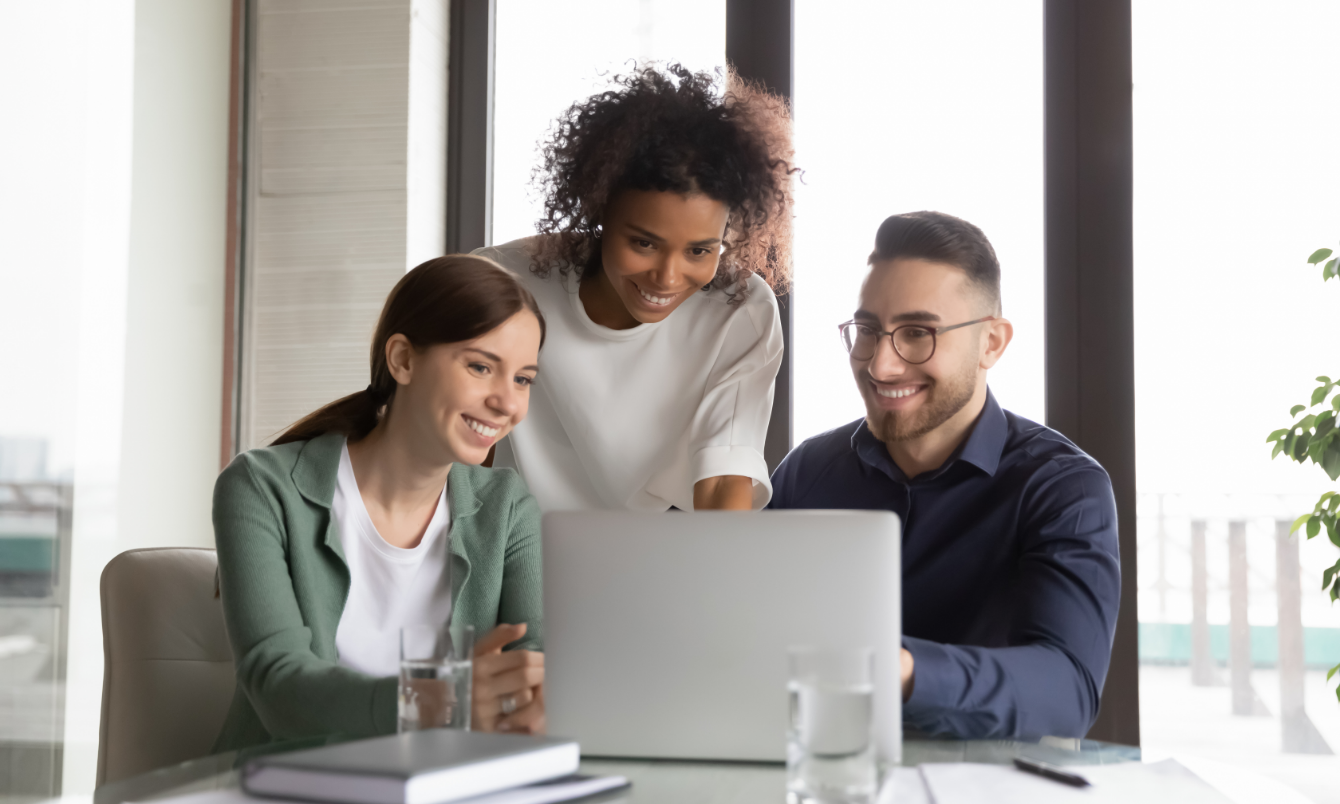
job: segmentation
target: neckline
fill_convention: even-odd
[[[598,336],[611,341],[629,341],[646,335],[663,326],[666,321],[678,311],[678,308],[660,322],[648,323],[640,323],[636,326],[625,330],[612,329],[594,322],[589,316],[580,298],[580,277],[573,274],[573,280],[562,282],[577,319],[585,329]]]
[[[421,562],[441,534],[449,529],[451,514],[448,493],[450,478],[440,494],[433,514],[419,543],[412,548],[403,548],[390,544],[381,535],[372,521],[362,498],[348,452],[346,439],[341,452],[339,475],[341,480],[347,479],[346,498],[351,491],[355,500],[354,511],[358,531],[367,544],[376,552],[387,560],[404,564]]]

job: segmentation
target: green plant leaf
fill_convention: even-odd
[[[1271,459],[1273,460],[1276,457],[1283,451],[1284,447],[1283,441],[1275,444],[1275,446],[1272,451]]]
[[[1320,517],[1311,517],[1308,521],[1306,527],[1307,538],[1310,539],[1316,537],[1320,531],[1320,528],[1322,523]]]
[[[1340,566],[1334,566],[1324,570],[1322,589],[1324,591],[1330,589],[1337,573],[1340,569]]]
[[[1332,677],[1338,672],[1340,672],[1340,665],[1337,665],[1329,670],[1327,676],[1328,683]],[[1340,688],[1337,691],[1337,697],[1340,697]]]
[[[1317,382],[1326,384],[1330,385],[1333,384],[1331,380],[1328,376],[1323,375],[1317,377],[1316,380]]]
[[[1307,430],[1313,427],[1317,418],[1316,414],[1309,414],[1298,421],[1297,427]]]
[[[1337,259],[1333,258],[1327,262],[1323,268],[1322,277],[1322,281],[1326,281],[1337,275]]]
[[[1314,252],[1308,259],[1308,263],[1314,265],[1324,260],[1333,253],[1331,249],[1327,248],[1322,248]]]
[[[1307,405],[1297,405],[1290,409],[1290,417],[1296,416],[1302,411],[1306,409]]]
[[[1295,439],[1292,447],[1291,456],[1295,460],[1301,463],[1307,453],[1307,449],[1311,439],[1310,433],[1305,431],[1299,434]]]
[[[1296,519],[1293,524],[1290,531],[1291,535],[1299,530],[1314,514],[1309,513],[1301,516]]]
[[[1321,404],[1324,400],[1329,392],[1331,387],[1329,382],[1320,386],[1314,390],[1311,396],[1311,405],[1315,406]]]
[[[1332,481],[1340,480],[1340,441],[1332,439],[1321,458],[1319,462],[1322,468]]]
[[[1290,431],[1286,428],[1273,431],[1266,439],[1267,443],[1276,442]]]
[[[1340,394],[1337,394],[1332,401],[1332,409],[1340,413]]]

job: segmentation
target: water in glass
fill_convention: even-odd
[[[873,685],[868,673],[835,673],[812,669],[808,672],[797,672],[798,657],[793,654],[793,674],[788,684],[790,716],[787,755],[787,787],[789,804],[867,804],[874,800],[877,789],[877,770],[873,723]],[[868,669],[869,655],[865,654],[864,660]]]
[[[447,658],[428,660],[402,660],[400,669],[398,730],[402,732],[441,727],[469,730],[472,674],[472,662]]]

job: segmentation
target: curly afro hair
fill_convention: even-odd
[[[792,165],[791,122],[786,101],[757,84],[739,78],[733,70],[726,71],[724,92],[717,91],[720,73],[692,72],[675,63],[666,67],[642,66],[612,80],[617,87],[575,104],[556,120],[532,179],[544,197],[544,212],[537,225],[538,237],[533,270],[543,276],[555,265],[563,276],[580,266],[583,279],[600,273],[600,225],[612,197],[624,189],[702,194],[727,204],[729,214],[718,272],[706,289],[723,288],[735,302],[742,301],[750,272],[759,274],[778,295],[787,291],[791,277],[792,174],[799,171]]]

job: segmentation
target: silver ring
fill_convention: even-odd
[[[516,711],[517,707],[517,702],[514,695],[508,695],[500,698],[500,707],[503,715],[509,715]]]

